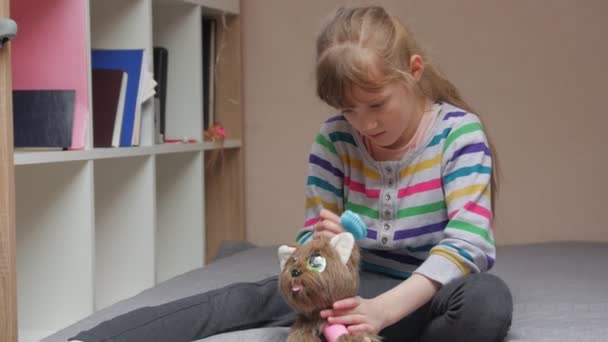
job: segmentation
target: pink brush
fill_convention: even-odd
[[[341,324],[329,324],[329,323],[325,325],[323,329],[323,333],[327,341],[328,342],[336,342],[339,337],[348,333],[346,326]]]

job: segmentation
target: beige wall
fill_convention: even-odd
[[[498,200],[497,241],[502,244],[554,240],[608,240],[608,225],[602,216],[608,208],[608,154],[604,131],[608,125],[605,100],[608,89],[608,46],[605,35],[608,29],[604,16],[608,11],[608,1],[541,0],[491,1],[454,0],[412,1],[379,1],[407,22],[423,45],[470,102],[478,109],[497,148],[501,163],[502,185]],[[333,112],[314,97],[313,45],[320,19],[339,2],[322,0],[243,0],[245,144],[246,148],[246,214],[248,238],[259,244],[281,243],[293,240],[296,231],[303,221],[304,186],[308,151],[319,124]]]

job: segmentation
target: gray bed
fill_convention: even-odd
[[[511,342],[566,341],[608,341],[608,243],[577,243],[571,242],[499,247],[496,266],[491,272],[503,278],[511,288],[515,302],[513,323],[507,341]],[[44,342],[61,342],[110,318],[143,306],[156,305],[240,281],[257,281],[277,273],[276,247],[256,247],[243,243],[231,243],[223,246],[217,260],[204,268],[195,270],[171,279],[143,292],[100,311],[42,340]],[[218,335],[201,340],[205,342],[285,341],[287,328],[262,328]]]

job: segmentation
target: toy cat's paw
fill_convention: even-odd
[[[321,342],[321,340],[318,336],[311,331],[307,329],[292,329],[289,334],[287,338],[287,342]]]
[[[376,335],[364,334],[358,334],[352,335],[348,334],[350,335],[343,335],[338,338],[336,342],[379,342],[381,341],[380,337]]]

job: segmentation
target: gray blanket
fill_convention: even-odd
[[[608,275],[605,264],[608,260],[608,243],[549,243],[528,245],[499,247],[497,262],[492,272],[505,280],[511,288],[515,303],[514,321],[507,341],[512,342],[576,341],[581,342],[606,341],[608,334]],[[277,273],[276,247],[256,247],[246,244],[226,244],[220,253],[220,259],[203,268],[192,271],[164,282],[133,297],[101,310],[47,338],[43,342],[63,342],[80,331],[88,329],[108,319],[142,306],[156,305],[240,281],[257,281]],[[201,340],[205,342],[240,342],[245,341],[284,342],[287,332],[286,328],[261,328],[218,335]]]

